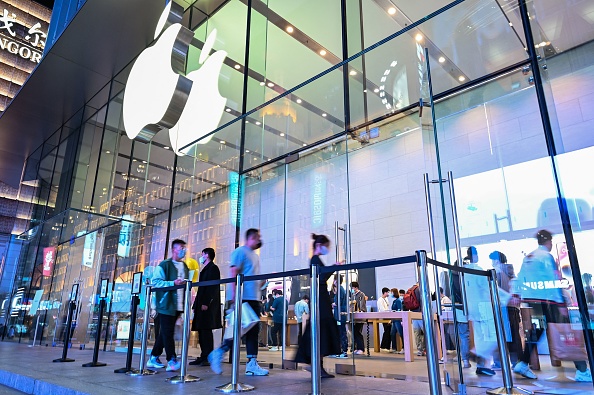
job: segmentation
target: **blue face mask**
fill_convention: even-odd
[[[178,253],[178,257],[179,259],[183,259],[185,257],[186,253],[186,249],[180,249]]]
[[[200,256],[199,259],[200,264],[204,264],[205,260],[204,256]]]
[[[321,246],[320,249],[320,254],[323,255],[327,255],[328,253],[328,248],[325,246]]]

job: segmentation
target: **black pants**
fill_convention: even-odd
[[[259,325],[254,325],[245,335],[246,352],[248,359],[252,358],[256,358],[258,353],[258,342],[260,327]],[[256,312],[260,311],[261,305],[260,301],[245,300],[242,302],[247,302],[250,306]],[[233,343],[233,339],[226,339],[220,348],[225,352],[231,350]]]
[[[198,331],[200,349],[201,347],[201,357],[203,360],[207,360],[209,354],[213,351],[214,347],[214,340],[213,333],[211,329],[202,329]]]
[[[163,314],[159,314],[160,333],[155,342],[151,355],[154,356],[160,356],[165,348],[167,362],[176,357],[174,334],[176,321],[182,312],[177,311],[175,316]]]
[[[274,322],[272,328],[271,327],[272,342],[272,346],[275,347],[279,346],[279,343],[282,347],[282,340],[279,339],[282,338],[282,328],[283,324],[281,323]]]
[[[529,305],[533,310],[533,314],[537,315],[540,314],[544,315],[546,323],[568,323],[569,321],[567,316],[562,314],[561,309],[567,309],[555,304],[543,302],[535,303],[530,301]],[[533,327],[527,331],[527,336],[524,349],[519,361],[530,364],[530,357],[532,350],[537,344],[544,332],[544,328],[535,328]],[[575,368],[584,372],[587,368],[587,363],[584,361],[574,361]]]
[[[298,328],[298,340],[297,344],[301,344],[301,339],[303,335],[303,325],[301,322],[297,324]]]
[[[363,331],[364,323],[355,323],[354,326],[354,350],[352,351],[359,350],[364,351],[365,347],[364,340],[362,332]]]
[[[390,349],[391,347],[391,324],[389,323],[383,323],[382,326],[383,324],[384,331],[382,336],[380,348],[383,349]]]
[[[154,329],[155,341],[159,338],[160,332],[160,324],[159,315],[158,312],[153,320],[154,325]]]

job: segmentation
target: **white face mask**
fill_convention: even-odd
[[[329,252],[327,247],[325,246],[321,246],[320,249],[320,254],[323,255],[327,255],[328,253]]]

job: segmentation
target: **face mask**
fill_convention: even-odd
[[[351,294],[354,294],[356,292],[352,289],[350,290]]]
[[[260,249],[262,246],[263,242],[261,240],[260,243],[259,241],[257,245],[256,243],[255,249]]]
[[[204,256],[200,256],[202,257],[199,257],[199,260],[200,264],[204,264],[205,260]]]
[[[320,254],[323,255],[327,255],[328,253],[328,248],[325,246],[321,246],[320,249]]]
[[[180,250],[179,250],[178,254],[178,258],[181,259],[183,259],[184,258],[186,254],[186,250],[184,249]]]
[[[403,300],[403,296],[400,296],[399,299],[402,300]]]

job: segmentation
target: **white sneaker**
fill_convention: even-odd
[[[275,346],[274,346],[270,348],[269,351],[279,351],[279,348]]]
[[[363,355],[364,353],[364,351],[362,350],[355,350],[354,353],[356,355]]]
[[[211,370],[216,374],[221,374],[222,372],[222,368],[221,366],[224,354],[223,350],[219,348],[212,351],[208,356],[208,361],[210,364]]]
[[[587,369],[587,370],[583,372],[578,370],[576,371],[575,380],[575,381],[580,382],[592,382],[592,375],[590,369]]]
[[[246,365],[246,375],[249,376],[267,376],[269,373],[269,371],[259,366],[255,358],[252,358]]]
[[[149,360],[148,362],[147,360],[146,366],[149,368],[164,368],[165,366],[159,359],[159,357],[153,356],[151,356]]]
[[[398,354],[404,354],[405,352],[403,348],[399,351],[398,350]]]
[[[531,369],[527,363],[518,361],[513,370],[515,374],[516,373],[519,374],[526,378],[531,379],[536,379],[537,377]],[[577,380],[577,376],[576,374],[576,378]],[[591,377],[590,380],[591,382]]]
[[[166,371],[170,372],[179,370],[181,368],[181,364],[176,358],[172,358],[168,363],[167,366]]]

